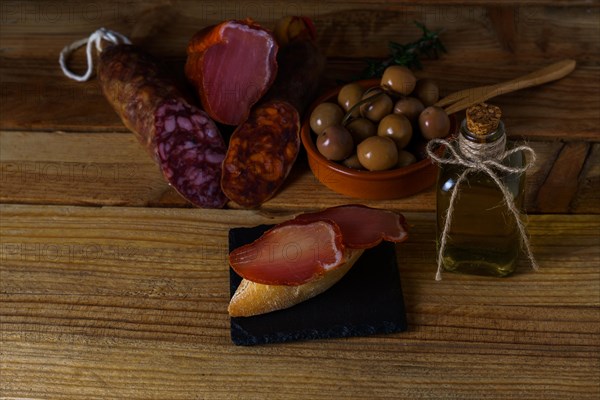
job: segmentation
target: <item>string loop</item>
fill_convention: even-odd
[[[429,157],[435,162],[439,164],[459,165],[465,167],[452,189],[449,205],[446,211],[444,228],[441,237],[439,251],[437,257],[437,270],[435,279],[440,281],[443,264],[443,255],[445,251],[455,203],[460,185],[465,181],[468,174],[475,172],[482,172],[488,175],[495,183],[502,193],[507,207],[515,219],[520,234],[521,244],[534,270],[538,270],[538,265],[532,253],[529,240],[518,210],[514,203],[512,194],[504,184],[496,171],[521,174],[534,165],[537,156],[531,147],[522,145],[503,152],[496,159],[492,158],[482,159],[462,154],[448,141],[441,139],[433,139],[428,142],[426,150]],[[503,164],[502,160],[518,152],[528,153],[527,161],[523,167],[510,167]],[[446,156],[439,157],[434,150],[439,146],[445,146],[448,151]],[[464,146],[459,147],[464,150]]]
[[[119,33],[102,27],[91,34],[88,38],[84,38],[76,41],[71,44],[64,47],[60,53],[59,59],[59,63],[64,74],[71,79],[81,82],[89,80],[93,73],[93,62],[92,47],[94,44],[98,53],[102,52],[102,40],[110,42],[114,44],[131,44],[131,41],[125,36]],[[83,75],[77,75],[68,68],[67,64],[67,60],[71,53],[86,44],[87,70]]]

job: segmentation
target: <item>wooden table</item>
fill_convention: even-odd
[[[516,2],[474,2],[470,6],[432,0],[418,5],[403,1],[389,2],[196,2],[6,2],[2,3],[0,101],[0,398],[145,398],[246,399],[499,398],[596,399],[600,394],[600,132],[600,25],[598,2],[554,2],[539,0],[525,7]],[[318,183],[301,159],[283,190],[259,210],[205,210],[189,208],[163,181],[160,174],[100,95],[95,82],[76,84],[61,76],[56,60],[61,47],[103,25],[125,33],[176,67],[181,66],[186,41],[197,29],[220,20],[250,15],[266,24],[296,9],[315,18],[322,46],[330,58],[327,79],[347,79],[360,71],[362,56],[385,56],[387,40],[411,41],[419,34],[410,21],[420,19],[433,28],[446,27],[444,41],[451,52],[440,60],[427,62],[420,76],[437,76],[445,92],[514,77],[567,56],[578,60],[578,69],[569,77],[554,84],[499,98],[514,136],[526,136],[542,160],[528,178],[529,233],[541,270],[532,272],[523,258],[515,275],[505,279],[446,274],[441,282],[435,282],[435,202],[432,190],[401,200],[371,201],[366,204],[403,212],[411,225],[409,240],[396,247],[410,330],[398,334],[250,347],[235,347],[229,339],[227,237],[229,228],[282,221],[302,211],[357,201],[331,192]],[[81,53],[73,65],[83,68]]]

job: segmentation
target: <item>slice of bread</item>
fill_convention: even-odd
[[[345,257],[346,261],[341,265],[333,270],[327,272],[315,280],[298,286],[272,285],[260,284],[244,279],[242,281],[231,299],[228,309],[230,316],[235,317],[250,316],[262,314],[277,310],[288,308],[299,303],[309,299],[323,292],[332,286],[337,282],[349,271],[353,264],[357,261],[364,251],[361,249],[346,249]]]

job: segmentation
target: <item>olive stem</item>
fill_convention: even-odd
[[[371,96],[361,100],[351,107],[348,111],[344,116],[342,120],[342,125],[345,127],[351,122],[352,118],[352,113],[362,105],[367,103],[372,100],[377,98],[384,94],[390,94],[395,97],[397,96],[401,96],[401,94],[395,91],[387,85],[381,85],[379,86],[374,86],[366,90],[365,93],[366,94],[376,90],[381,90],[381,91]]]
[[[352,117],[353,112],[358,109],[364,104],[365,104],[372,100],[377,98],[386,93],[384,90],[381,91],[373,95],[361,100],[351,107],[348,111],[344,116],[342,120],[342,125],[345,127],[350,123],[353,118]],[[373,87],[368,89],[365,93],[366,94],[372,91],[379,89],[383,87]]]

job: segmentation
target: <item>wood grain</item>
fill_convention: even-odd
[[[121,2],[109,0],[102,3],[80,1],[68,3],[31,1],[7,2],[2,13],[3,56],[11,59],[40,58],[55,60],[61,48],[73,41],[86,36],[101,26],[139,37],[141,31],[147,32],[151,37],[141,39],[150,46],[155,54],[166,56],[183,56],[188,41],[195,32],[207,26],[229,19],[252,18],[266,26],[271,26],[279,17],[292,14],[313,17],[319,34],[319,43],[329,56],[360,57],[382,57],[388,54],[387,44],[389,40],[408,42],[416,39],[420,33],[412,21],[419,20],[433,29],[445,29],[444,39],[452,51],[449,55],[454,61],[463,60],[470,62],[499,61],[509,57],[521,61],[544,58],[551,54],[561,54],[563,58],[574,58],[594,63],[598,61],[600,44],[595,37],[599,25],[600,1],[563,2],[543,1],[524,5],[517,2],[489,1],[468,2],[454,1],[428,1],[417,4],[406,1],[344,1],[340,0],[292,2],[278,0],[258,2],[241,2],[233,0],[196,2],[192,0],[172,2],[162,0]],[[506,32],[512,32],[514,47],[506,48]],[[24,33],[31,35],[36,40],[23,40]],[[157,29],[140,29],[142,23]],[[497,18],[499,7],[506,17]]]
[[[0,278],[0,398],[114,399],[391,399],[597,399],[600,395],[600,80],[600,0],[494,0],[356,1],[329,0],[240,2],[236,0],[204,1],[24,1],[0,2]],[[103,26],[122,32],[162,59],[180,80],[188,38],[199,29],[225,19],[252,17],[268,26],[287,13],[310,15],[318,28],[319,42],[329,59],[322,90],[355,78],[365,65],[364,58],[387,56],[387,41],[410,42],[420,35],[412,20],[420,20],[433,29],[445,28],[442,39],[450,51],[437,61],[426,61],[418,76],[436,78],[443,94],[510,79],[564,58],[576,59],[579,67],[560,82],[499,97],[493,101],[503,108],[510,137],[527,139],[540,160],[528,174],[526,206],[530,212],[573,212],[579,215],[529,215],[528,226],[540,271],[532,272],[523,258],[515,275],[506,279],[446,274],[441,282],[435,282],[435,200],[432,190],[401,200],[366,203],[404,212],[410,224],[410,240],[396,247],[410,329],[401,334],[241,348],[229,340],[227,242],[228,228],[279,222],[301,211],[357,201],[327,190],[316,181],[301,157],[283,190],[259,210],[205,210],[189,208],[164,182],[159,172],[104,100],[95,81],[79,84],[62,77],[57,61],[61,48]],[[71,59],[76,71],[85,69],[83,51]]]
[[[116,114],[107,103],[95,81],[76,83],[62,76],[58,68],[44,60],[21,60],[0,64],[1,83],[0,104],[3,111],[0,115],[0,130],[19,130],[109,132],[126,130]],[[503,109],[509,135],[540,140],[577,140],[600,141],[600,132],[597,128],[600,124],[600,67],[590,67],[580,66],[568,77],[553,83],[497,97],[492,101]],[[477,65],[451,64],[441,62],[428,62],[418,76],[432,78],[438,81],[443,96],[456,91],[500,82],[515,78],[547,65],[547,60],[534,65],[523,64]],[[365,63],[359,60],[329,59],[323,90],[335,86],[337,80],[349,81],[358,76]],[[182,58],[170,62],[171,69],[176,70],[184,64]]]
[[[109,205],[167,207],[190,207],[165,181],[158,169],[130,133],[96,133],[0,132],[0,201],[10,203],[81,205]],[[404,211],[435,211],[435,198],[433,188],[403,199],[376,201],[363,201],[338,194],[328,189],[317,180],[309,169],[302,155],[284,186],[275,197],[261,206],[262,211],[304,211],[360,201],[375,207],[388,208]],[[550,192],[549,202],[556,185],[578,183],[569,175],[564,182],[557,178],[546,178],[563,145],[544,141],[529,143],[537,153],[538,161],[527,174],[527,187],[525,207],[532,212],[544,211],[536,203],[539,191],[545,184]],[[587,179],[589,189],[574,196],[579,202],[578,213],[600,212],[600,204],[586,199],[595,198],[600,172],[597,168],[588,167],[582,174],[582,179]],[[299,203],[298,199],[311,199]]]
[[[69,3],[9,2],[4,8],[2,30],[3,50],[0,56],[1,89],[0,102],[3,112],[0,118],[0,129],[70,130],[115,131],[124,128],[102,97],[95,82],[75,83],[62,76],[56,61],[62,47],[104,25],[127,34],[142,35],[145,31],[149,37],[139,37],[150,52],[167,60],[176,74],[181,75],[187,40],[200,28],[227,18],[243,18],[249,15],[269,25],[281,15],[294,11],[312,16],[319,31],[321,48],[330,59],[329,82],[355,77],[365,65],[364,57],[385,57],[388,53],[387,43],[391,40],[410,42],[420,35],[412,20],[424,21],[433,29],[444,28],[443,40],[450,51],[440,60],[426,64],[423,74],[437,79],[445,93],[513,78],[563,58],[576,59],[579,66],[572,76],[554,84],[502,97],[500,102],[514,135],[565,140],[599,140],[600,104],[600,42],[596,38],[600,29],[600,2],[578,3],[573,7],[549,6],[553,2],[539,2],[537,6],[517,7],[490,1],[490,8],[483,7],[481,2],[461,7],[451,2],[432,2],[416,6],[403,2],[345,2],[344,1],[289,3],[281,1],[252,3],[245,5],[230,1],[218,2],[200,2],[184,1],[171,4],[160,1],[144,2]],[[73,68],[83,70],[84,53],[74,55]],[[157,28],[139,28],[140,21]],[[149,15],[157,15],[155,22]]]
[[[437,79],[443,95],[456,91],[512,79],[566,57],[577,59],[578,67],[570,76],[557,82],[498,97],[492,100],[503,109],[508,133],[513,138],[530,140],[541,160],[529,176],[526,206],[530,212],[600,212],[597,197],[600,175],[592,152],[580,162],[577,178],[554,172],[558,179],[548,178],[563,142],[600,143],[600,42],[596,39],[600,30],[600,2],[570,2],[568,8],[561,3],[540,0],[523,7],[514,2],[476,2],[460,5],[456,2],[429,1],[415,5],[407,1],[345,2],[335,1],[292,3],[281,1],[242,4],[236,1],[206,2],[183,1],[119,2],[9,2],[3,5],[1,33],[3,50],[0,54],[0,131],[0,138],[2,146],[2,183],[1,201],[30,203],[149,206],[187,206],[162,180],[153,164],[139,154],[131,140],[114,134],[127,131],[101,94],[96,82],[75,83],[62,76],[55,59],[62,46],[104,25],[132,36],[151,52],[163,58],[170,69],[182,80],[185,45],[189,37],[201,27],[228,18],[240,18],[251,15],[268,25],[280,16],[292,12],[313,16],[319,31],[320,44],[329,59],[322,90],[357,77],[365,65],[364,57],[384,57],[387,53],[387,41],[413,41],[420,33],[411,21],[420,19],[433,29],[444,27],[443,39],[450,51],[439,60],[426,61],[418,76]],[[300,161],[283,192],[263,207],[270,210],[316,208],[353,201],[323,188]],[[381,202],[369,204],[416,211],[433,210],[433,194],[430,190],[399,202]],[[570,189],[569,207],[552,206],[552,194],[547,202],[535,201],[541,189],[551,194],[557,187],[573,184],[574,178],[580,185]],[[50,160],[36,153],[40,148],[37,139],[59,156]],[[10,153],[16,146],[30,151],[25,160]],[[72,58],[76,70],[84,69],[82,51]],[[76,145],[61,146],[71,139],[60,132],[75,134]],[[40,137],[29,137],[23,131],[39,131]],[[297,198],[307,198],[312,200],[299,205]],[[114,148],[127,149],[113,156]],[[88,150],[99,145],[97,154]]]
[[[585,142],[571,142],[563,146],[546,179],[539,191],[536,199],[535,208],[544,210],[547,213],[566,213],[572,209],[571,204],[572,204],[580,182],[578,178],[586,161],[589,151],[590,145]]]
[[[533,216],[528,220],[533,246],[542,268],[535,274],[523,262],[514,277],[498,279],[446,274],[441,282],[434,281],[434,219],[432,213],[406,213],[411,226],[410,239],[397,248],[410,329],[407,333],[340,340],[329,340],[247,348],[234,347],[228,338],[228,272],[225,258],[228,227],[280,221],[290,215],[267,216],[257,212],[123,208],[97,208],[2,205],[1,211],[0,324],[0,397],[57,398],[281,398],[419,398],[512,399],[516,398],[595,399],[598,393],[600,293],[599,216]]]
[[[575,213],[582,209],[587,209],[590,204],[600,204],[600,190],[597,189],[600,187],[600,143],[592,143],[589,155],[578,179],[579,184],[578,191],[572,203],[572,209]]]

